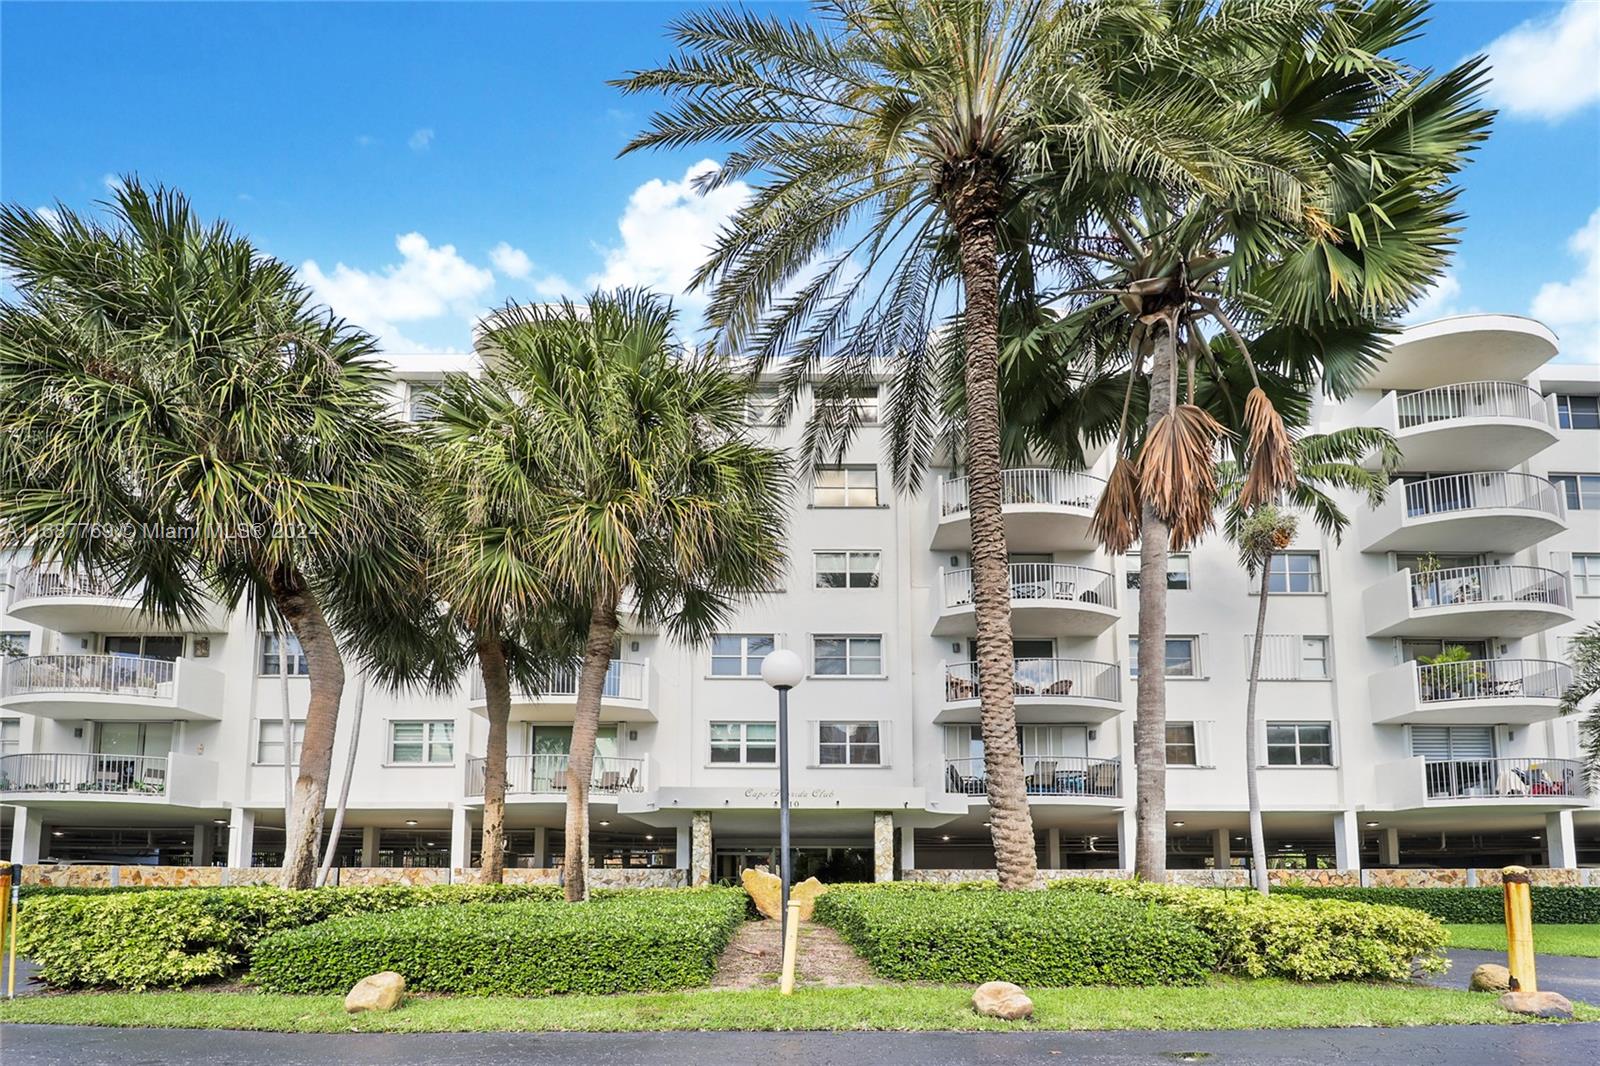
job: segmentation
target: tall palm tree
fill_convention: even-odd
[[[1586,770],[1591,786],[1600,788],[1600,700],[1595,699],[1600,693],[1600,622],[1588,626],[1570,637],[1568,646],[1574,672],[1574,679],[1561,695],[1561,710],[1563,714],[1586,713],[1580,724],[1586,759]]]
[[[1323,532],[1339,542],[1350,521],[1330,492],[1340,490],[1359,493],[1369,507],[1378,507],[1385,498],[1390,478],[1403,459],[1393,435],[1376,427],[1355,427],[1298,438],[1290,445],[1295,467],[1294,479],[1275,499],[1249,508],[1243,504],[1244,481],[1236,464],[1225,464],[1218,474],[1220,496],[1226,509],[1224,527],[1249,575],[1259,577],[1257,612],[1249,669],[1245,723],[1245,750],[1252,879],[1258,891],[1267,895],[1269,888],[1258,769],[1257,697],[1268,607],[1272,558],[1293,543],[1298,529],[1298,513],[1309,513]],[[1376,470],[1362,464],[1369,455],[1378,457]]]
[[[584,618],[583,647],[568,767],[564,876],[567,899],[585,899],[588,799],[601,697],[623,616],[691,644],[706,640],[742,601],[773,587],[785,567],[784,530],[789,491],[787,463],[781,451],[751,442],[746,425],[749,379],[721,357],[682,351],[673,340],[675,315],[669,301],[640,289],[593,293],[582,308],[566,302],[553,306],[509,306],[492,317],[479,341],[488,366],[475,399],[484,406],[486,423],[509,438],[485,475],[500,488],[515,479],[516,516],[527,559],[543,561],[539,577],[552,604],[582,611]],[[456,564],[465,569],[499,566],[499,556],[481,554],[470,544]]]
[[[204,223],[181,194],[128,179],[115,191],[102,220],[59,206],[50,214],[9,205],[0,210],[0,263],[9,271],[17,296],[0,305],[0,468],[0,549],[27,550],[33,562],[101,573],[161,623],[176,626],[203,614],[209,596],[230,610],[246,604],[257,618],[296,634],[309,666],[309,707],[286,833],[283,884],[307,888],[314,880],[344,668],[327,592],[338,584],[382,594],[387,574],[407,564],[384,537],[415,458],[404,427],[392,416],[372,338],[315,308],[289,266],[264,255],[223,223]]]

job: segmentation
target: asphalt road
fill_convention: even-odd
[[[970,1064],[992,1066],[1053,1061],[1085,1066],[1198,1062],[1227,1066],[1288,1066],[1335,1063],[1452,1066],[1474,1063],[1533,1064],[1592,1061],[1600,1044],[1600,1025],[1540,1025],[1504,1027],[1463,1026],[1385,1030],[1361,1029],[1192,1033],[1034,1033],[1000,1034],[907,1033],[443,1034],[319,1035],[170,1030],[126,1030],[12,1025],[0,1027],[0,1059],[8,1066],[141,1066],[227,1063],[248,1066],[324,1066],[331,1063],[379,1066],[480,1066],[485,1063],[549,1066],[702,1066],[714,1062],[798,1063],[807,1066],[860,1066],[864,1063]]]
[[[1591,958],[1544,955],[1536,955],[1535,970],[1540,990],[1559,992],[1572,1001],[1600,1005],[1600,958]],[[1467,988],[1473,968],[1483,963],[1506,964],[1505,952],[1457,949],[1448,952],[1453,964],[1446,974],[1428,978],[1427,983],[1444,987]],[[1596,1058],[1600,1058],[1600,1048],[1596,1048]]]

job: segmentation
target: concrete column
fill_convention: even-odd
[[[33,864],[39,861],[42,836],[42,821],[39,812],[23,806],[12,807],[14,817],[10,862],[14,864]]]
[[[915,831],[912,825],[902,825],[899,830],[900,842],[900,867],[902,871],[911,871],[915,869]]]
[[[1334,828],[1336,868],[1340,870],[1358,870],[1360,866],[1360,847],[1359,824],[1357,812],[1353,810],[1345,810],[1336,815],[1334,821]]]
[[[1049,869],[1062,869],[1061,854],[1061,830],[1057,827],[1052,827],[1046,830],[1046,862]]]
[[[1212,831],[1213,857],[1214,868],[1218,870],[1227,870],[1231,868],[1231,851],[1229,830],[1225,828],[1220,828]]]
[[[470,864],[472,829],[468,809],[462,805],[452,808],[451,817],[451,868],[467,868]]]
[[[1118,870],[1131,871],[1135,868],[1136,842],[1136,819],[1135,808],[1131,805],[1119,813],[1118,836]]]
[[[1382,829],[1379,839],[1379,864],[1385,866],[1398,866],[1400,861],[1399,832],[1394,826]]]
[[[252,865],[253,843],[253,836],[255,824],[255,812],[241,807],[235,807],[230,810],[230,822],[227,865],[231,868],[247,868]]]
[[[192,839],[192,865],[199,866],[211,866],[212,838],[212,826],[208,821],[194,824]]]
[[[544,827],[536,827],[534,831],[533,858],[533,864],[535,868],[544,868],[548,861],[548,829]]]
[[[697,811],[692,814],[691,825],[691,860],[688,875],[689,887],[697,887],[710,884],[712,880],[713,846],[711,811]]]
[[[894,881],[894,829],[892,813],[887,812],[875,812],[873,816],[874,876],[876,882]]]
[[[1562,868],[1573,869],[1577,867],[1577,857],[1572,811],[1564,810],[1545,815],[1545,836],[1547,845],[1548,865],[1553,868]]]
[[[362,828],[362,841],[359,862],[362,867],[376,867],[378,863],[378,857],[380,846],[380,829],[376,826],[368,826]]]

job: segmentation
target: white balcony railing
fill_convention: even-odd
[[[1100,759],[1075,756],[1024,756],[1022,760],[1027,794],[1039,796],[1114,798],[1120,797],[1120,761],[1115,759]],[[986,767],[983,758],[946,759],[946,792],[980,797],[987,793]]]
[[[117,755],[89,753],[27,753],[0,756],[0,792],[88,793],[161,796],[167,792],[167,757]]]
[[[1115,586],[1113,575],[1103,570],[1072,564],[1044,563],[1014,563],[1008,565],[1011,598],[1014,603],[1045,604],[1053,603],[1069,604],[1081,602],[1106,607],[1115,607]],[[948,609],[970,606],[973,602],[972,569],[944,570],[943,577],[944,606]]]
[[[507,759],[507,791],[511,793],[564,794],[567,789],[567,773],[569,756],[565,754],[510,755]],[[643,791],[645,759],[596,756],[593,762],[590,787],[592,792],[607,794]],[[483,796],[486,758],[474,756],[467,759],[466,795]]]
[[[1014,468],[1002,471],[1002,505],[1038,504],[1093,509],[1104,489],[1103,479],[1081,472],[1071,472],[1045,468]],[[947,518],[966,512],[970,506],[967,476],[940,480],[939,490],[940,516]]]
[[[71,693],[143,697],[165,700],[173,696],[177,664],[173,661],[142,657],[100,654],[68,654],[24,657],[6,663],[0,683],[0,695],[5,697],[43,693]]]
[[[14,573],[11,602],[37,598],[91,598],[126,599],[131,598],[118,592],[114,583],[106,579],[90,575],[47,568],[26,567]]]
[[[1411,606],[1419,609],[1502,603],[1541,604],[1571,609],[1573,603],[1568,576],[1556,570],[1522,565],[1460,567],[1424,572],[1410,571]]]
[[[1499,381],[1481,381],[1440,386],[1396,396],[1397,426],[1403,430],[1455,419],[1468,418],[1494,418],[1547,422],[1545,402],[1540,393],[1520,383]]]
[[[1013,675],[1015,697],[1073,698],[1117,702],[1121,700],[1120,686],[1121,672],[1118,664],[1085,660],[1048,658],[1027,658],[1014,660]],[[945,663],[945,702],[958,702],[978,699],[978,675],[976,662]]]
[[[613,660],[608,668],[601,698],[641,702],[645,699],[649,661],[629,661]],[[581,663],[574,662],[557,669],[543,686],[534,694],[519,689],[514,692],[514,699],[521,700],[576,697]],[[471,674],[471,699],[481,702],[485,697],[481,671],[473,670]]]
[[[1417,694],[1421,703],[1473,700],[1557,699],[1572,682],[1572,668],[1563,662],[1523,659],[1486,659],[1417,666]]]
[[[1424,776],[1427,799],[1446,799],[1490,797],[1539,799],[1545,797],[1584,798],[1589,795],[1583,764],[1572,760],[1521,757],[1517,758],[1483,758],[1424,761]]]
[[[1404,492],[1406,516],[1410,518],[1442,515],[1482,509],[1508,509],[1533,511],[1561,521],[1565,515],[1559,490],[1544,478],[1517,472],[1489,471],[1441,476],[1407,483]]]

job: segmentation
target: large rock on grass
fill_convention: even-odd
[[[1502,993],[1510,990],[1510,970],[1505,966],[1492,963],[1486,963],[1478,966],[1472,971],[1469,982],[1469,990]]]
[[[974,993],[972,1003],[974,1010],[981,1015],[1007,1020],[1019,1020],[1031,1016],[1035,1005],[1019,986],[1009,982],[991,981],[979,986]]]
[[[761,914],[775,920],[780,920],[781,902],[781,878],[765,871],[756,869],[746,869],[741,876],[743,884]],[[827,887],[813,877],[791,887],[790,901],[800,902],[800,917],[802,921],[810,921],[816,898],[827,891]]]
[[[1557,1019],[1569,1019],[1573,1017],[1573,1006],[1567,998],[1555,992],[1538,991],[1540,992],[1507,992],[1500,997],[1499,1002],[1502,1007],[1511,1012],[1540,1018]]]
[[[354,1013],[369,1011],[387,1012],[396,1009],[403,1001],[405,989],[405,979],[401,974],[391,971],[385,971],[364,978],[355,984],[347,995],[344,1006],[347,1012]]]

